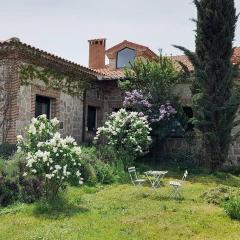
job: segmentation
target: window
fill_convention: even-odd
[[[128,48],[124,48],[124,49],[118,52],[117,55],[117,66],[115,67],[120,68],[126,67],[130,65],[129,62],[133,62],[135,58],[136,55],[135,50]]]
[[[47,118],[50,119],[50,100],[51,102],[50,98],[46,97],[40,96],[37,95],[36,97],[35,108],[35,117],[38,117],[39,115],[46,114]]]
[[[96,129],[96,121],[97,113],[97,109],[96,107],[88,106],[88,112],[87,121],[87,125],[88,131],[95,131]]]

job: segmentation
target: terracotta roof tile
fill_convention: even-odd
[[[108,65],[104,68],[98,69],[94,69],[98,74],[103,75],[102,79],[105,80],[113,80],[120,79],[125,77],[123,69],[111,69]],[[183,55],[179,55],[177,56],[171,56],[171,59],[176,62],[176,63],[179,68],[179,64],[177,64],[177,62],[181,62],[185,65],[187,66],[190,71],[194,71],[193,66],[189,60],[188,60],[187,56]],[[238,47],[234,49],[234,52],[232,57],[232,61],[235,65],[236,64],[240,62],[240,47]]]
[[[232,63],[237,64],[239,64],[240,62],[240,47],[236,47],[234,50],[234,52],[232,58]]]
[[[190,71],[194,71],[193,66],[189,60],[187,56],[183,55],[178,55],[180,56],[171,56],[171,59],[177,62],[181,62],[186,66],[187,66]],[[237,64],[240,63],[240,47],[236,47],[235,49],[234,47],[234,50],[232,58],[232,62],[233,64]]]
[[[125,69],[110,69],[107,65],[105,68],[95,69],[94,69],[98,74],[103,75],[102,78],[102,80],[112,80],[123,79],[125,77],[124,70]]]
[[[183,55],[180,55],[176,56],[171,56],[171,59],[175,62],[176,62],[178,68],[180,66],[178,62],[180,62],[184,64],[189,70],[189,71],[193,71],[193,69],[194,71],[193,66],[189,60],[187,56]]]
[[[22,50],[26,50],[33,51],[31,52],[42,54],[40,55],[52,61],[54,61],[58,63],[65,64],[72,67],[77,70],[84,72],[93,76],[95,76],[98,74],[92,69],[88,68],[81,65],[52,54],[45,51],[22,42],[17,38],[11,38],[9,39],[4,41],[0,41],[0,47],[7,48],[7,47],[18,46],[19,49],[19,46]]]

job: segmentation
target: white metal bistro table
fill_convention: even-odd
[[[160,182],[168,172],[169,171],[146,171],[148,172],[144,172],[144,173],[147,177],[151,184],[153,188],[160,187]]]

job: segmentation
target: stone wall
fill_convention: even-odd
[[[20,86],[20,87],[17,98],[18,107],[19,111],[19,115],[17,120],[16,123],[16,135],[24,135],[25,130],[24,132],[25,127],[29,124],[32,117],[32,106],[31,102],[32,96],[31,92],[32,88],[31,86]]]
[[[59,112],[60,118],[60,122],[62,123],[62,127],[61,132],[64,136],[72,136],[77,142],[81,142],[82,140],[83,119],[83,103],[81,99],[77,97],[72,97],[66,94],[62,93],[60,95],[60,114]]]
[[[51,118],[56,117],[60,120],[61,130],[60,130],[63,136],[71,135],[80,143],[82,139],[83,115],[83,101],[79,98],[70,96],[48,88],[40,80],[30,86],[20,86],[20,80],[18,72],[18,66],[24,62],[13,59],[2,59],[0,62],[0,143],[4,142],[15,143],[16,141],[16,136],[20,134],[23,135],[25,131],[25,127],[31,122],[31,118],[35,116],[35,105],[36,95],[47,97],[51,98]],[[1,110],[7,99],[7,95],[9,95],[9,104],[7,113],[3,114]],[[5,123],[5,127],[3,131],[2,121],[4,114],[8,124]],[[8,131],[6,131],[6,125],[9,127]]]
[[[236,166],[240,167],[240,140],[235,141],[233,144],[231,144],[229,152],[229,159],[227,163],[224,165],[229,166]]]
[[[123,92],[119,89],[117,81],[113,80],[115,81],[106,81],[102,83],[102,87],[104,90],[104,109],[103,109],[105,117],[107,113],[109,113],[122,107],[123,99]]]
[[[43,90],[37,90],[39,86],[21,86],[18,94],[19,116],[18,120],[16,122],[17,135],[19,134],[23,135],[25,127],[29,124],[31,119],[35,114],[35,101],[36,95],[39,95],[51,98],[51,118],[56,117],[59,119],[61,128],[60,131],[63,136],[70,136],[75,137],[76,141],[81,142],[82,138],[82,117],[83,119],[82,112],[83,114],[82,107],[82,100],[76,97],[72,97],[66,94],[51,90],[44,90],[42,86],[40,88]],[[59,101],[59,103],[55,104]]]
[[[164,154],[172,154],[172,153],[181,151],[182,153],[186,152],[191,153],[194,157],[193,162],[199,165],[200,164],[206,166],[208,165],[206,156],[203,150],[201,150],[201,142],[195,139],[193,139],[190,141],[183,138],[170,138],[165,142],[164,147]],[[240,139],[238,139],[231,144],[227,161],[225,162],[223,167],[240,167]]]

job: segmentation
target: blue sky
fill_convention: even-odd
[[[111,0],[7,0],[0,0],[1,8],[0,35],[0,39],[4,40],[14,36],[19,37],[22,41],[49,52],[81,64],[87,66],[88,62],[88,39],[103,37],[107,37],[107,48],[108,48],[126,39],[149,47],[156,52],[161,48],[167,54],[180,54],[180,52],[171,46],[173,44],[182,45],[194,50],[194,24],[190,19],[196,16],[195,8],[191,0],[121,0],[117,1]],[[240,19],[239,21],[236,33],[235,45],[240,47]],[[235,0],[238,12],[240,12],[240,0]]]

